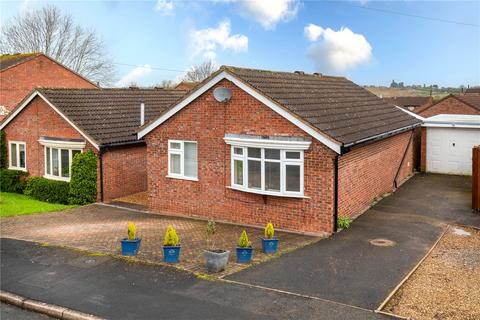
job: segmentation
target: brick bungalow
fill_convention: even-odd
[[[369,207],[376,198],[395,189],[412,173],[412,149],[411,142],[413,129],[420,125],[420,121],[343,77],[332,77],[315,74],[276,72],[223,66],[215,73],[162,113],[159,117],[143,126],[138,133],[139,138],[144,138],[147,145],[148,206],[151,211],[175,215],[196,216],[253,225],[263,225],[270,220],[278,228],[318,234],[328,234],[334,232],[338,216],[356,217]]]
[[[146,152],[145,141],[137,139],[136,131],[141,125],[141,108],[142,102],[144,107],[144,120],[152,119],[168,106],[184,95],[185,91],[157,89],[37,89],[25,98],[0,124],[0,130],[5,130],[8,147],[8,163],[10,169],[23,170],[28,172],[30,176],[43,176],[50,179],[66,181],[70,181],[70,167],[72,159],[76,152],[93,150],[99,159],[98,172],[98,199],[103,201],[146,190]]]
[[[433,104],[433,99],[432,97],[410,96],[405,96],[403,97],[396,97],[382,98],[387,102],[416,113],[419,109],[425,108]]]
[[[51,58],[41,53],[30,53],[26,54],[11,54],[0,55],[0,121],[12,110],[36,87],[47,87],[51,88],[55,87],[68,88],[97,88],[97,85]]]
[[[464,94],[451,94],[428,107],[423,108],[418,112],[420,116],[427,118],[440,115],[480,115],[480,93],[475,93],[473,90]],[[420,169],[424,172],[427,168],[427,127],[421,127],[421,162]]]

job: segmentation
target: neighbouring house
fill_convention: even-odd
[[[8,54],[0,55],[0,121],[23,100],[27,94],[37,87],[83,88],[97,88],[97,85],[51,58],[41,53],[30,53],[26,54]]]
[[[420,120],[384,101],[368,91],[345,78],[313,74],[265,71],[224,66],[139,130],[138,136],[147,143],[148,206],[150,211],[165,214],[200,217],[253,225],[263,225],[271,220],[277,228],[317,234],[329,234],[335,231],[338,217],[346,216],[355,217],[371,206],[375,200],[399,186],[412,172],[413,149],[411,145],[413,129],[422,124]]]
[[[464,94],[451,94],[431,105],[420,108],[416,113],[425,118],[441,114],[452,114],[475,115],[480,115],[480,94],[476,93],[466,93]]]
[[[480,86],[473,86],[475,87],[470,87],[465,90],[465,92],[466,94],[471,93],[475,93],[480,94]]]
[[[188,90],[186,91],[193,89],[198,83],[199,82],[195,82],[183,81],[179,83],[175,86],[175,89],[182,90]]]
[[[421,110],[419,114],[425,118],[421,131],[421,171],[449,174],[472,175],[472,148],[476,145],[480,145],[480,94],[476,93],[466,93],[464,94],[452,94],[444,98],[431,106]]]
[[[413,112],[417,112],[418,109],[426,107],[432,104],[433,104],[433,99],[432,97],[410,96],[404,96],[400,97],[394,97],[382,98],[386,101],[400,107]]]
[[[146,190],[147,186],[146,157],[146,149],[144,141],[137,139],[136,132],[143,122],[152,119],[185,94],[185,91],[160,89],[44,89],[38,88],[26,97],[0,124],[0,129],[5,131],[8,148],[8,164],[10,169],[27,171],[30,176],[43,176],[49,179],[70,181],[70,167],[74,155],[78,152],[93,150],[98,158],[98,200],[107,200]]]

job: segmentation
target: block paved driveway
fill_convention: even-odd
[[[472,213],[470,208],[471,200],[471,181],[470,177],[420,174],[410,179],[392,195],[382,200],[355,221],[350,229],[336,234],[330,238],[292,252],[266,264],[256,266],[226,277],[229,279],[313,296],[369,309],[376,309],[386,297],[427,252],[442,233],[446,224],[462,224],[480,227],[480,215]],[[392,247],[374,247],[368,241],[377,238],[385,238],[393,241],[397,244]]]
[[[137,258],[144,261],[158,263],[163,261],[163,243],[164,235],[168,225],[173,225],[179,236],[182,247],[179,266],[193,272],[206,273],[203,257],[203,250],[206,246],[205,234],[206,222],[178,217],[171,217],[128,210],[104,205],[96,204],[64,211],[26,216],[21,216],[2,219],[0,223],[1,237],[37,242],[86,250],[92,252],[121,255],[120,240],[127,236],[127,226],[129,221],[134,222],[137,228],[137,236],[142,238],[141,246]],[[249,266],[235,263],[235,248],[242,230],[246,230],[254,248],[261,248],[259,237],[263,234],[263,230],[258,228],[249,228],[233,225],[217,223],[216,228],[215,243],[217,247],[231,250],[230,262],[225,271],[214,276],[221,276],[238,271]],[[280,248],[280,252],[286,252],[319,240],[322,238],[278,232],[278,235],[287,240]],[[273,258],[256,250],[254,254],[254,262],[260,262]]]

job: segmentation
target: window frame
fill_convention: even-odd
[[[83,148],[73,147],[64,147],[48,145],[44,145],[44,177],[51,180],[54,180],[70,182],[71,176],[71,168],[73,159],[72,155],[73,151],[80,151],[80,153],[83,153]],[[63,150],[68,150],[69,158],[69,177],[62,177],[62,166],[61,151]],[[58,149],[58,170],[59,176],[53,174],[53,164],[52,149]],[[47,148],[49,149],[50,161],[50,173],[47,173]]]
[[[27,172],[27,153],[26,142],[24,141],[17,141],[11,140],[13,141],[8,141],[8,162],[9,168],[7,169],[14,170],[15,170]],[[25,161],[25,167],[21,167],[19,166],[20,162],[20,150],[19,145],[23,145],[24,147]],[[17,164],[19,165],[13,166],[12,163],[12,149],[11,145],[16,143],[16,152]]]
[[[304,150],[292,149],[285,149],[273,146],[251,146],[231,145],[231,181],[230,188],[242,191],[253,193],[276,196],[306,198],[304,195]],[[267,190],[265,186],[265,162],[280,163],[280,191]],[[261,189],[248,187],[248,160],[255,160],[261,162]],[[294,165],[300,167],[300,188],[299,192],[286,190],[286,165]],[[241,185],[235,183],[235,170],[234,161],[237,160],[243,161],[243,173],[242,171],[243,180]],[[280,159],[265,159],[265,149],[275,149],[280,151]],[[261,158],[248,157],[248,148],[257,148],[261,149]],[[286,152],[295,152],[300,154],[300,159],[286,159]],[[241,155],[235,154],[235,148],[239,148],[243,150]]]
[[[167,154],[168,156],[168,160],[167,167],[168,165],[167,174],[166,178],[170,178],[179,179],[193,181],[198,181],[198,142],[190,140],[168,140],[168,150]],[[196,177],[186,176],[185,173],[185,143],[190,143],[195,144],[196,148],[196,159],[195,159],[197,167],[196,170]],[[180,155],[180,174],[171,172],[171,155],[174,154]],[[180,143],[180,149],[172,149],[171,146],[172,143]]]

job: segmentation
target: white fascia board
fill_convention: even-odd
[[[425,123],[421,126],[424,127],[429,127],[448,128],[465,128],[480,129],[480,124],[469,124],[449,123]]]
[[[224,140],[227,144],[234,146],[248,147],[267,148],[277,149],[292,150],[307,150],[312,142],[310,141],[299,141],[277,140],[265,139],[245,138],[229,137],[225,137]]]
[[[395,105],[394,105],[395,107],[408,114],[422,121],[426,120],[425,119],[425,118],[415,113],[405,109],[399,106]]]
[[[0,131],[12,120],[27,106],[29,102],[33,100],[37,96],[41,97],[52,109],[56,112],[68,123],[77,131],[88,141],[93,145],[95,149],[99,150],[99,147],[97,143],[80,129],[69,119],[44,96],[38,91],[33,92],[29,98],[19,107],[11,114],[5,120],[0,126]]]
[[[193,101],[220,81],[226,79],[232,82],[238,87],[249,94],[257,100],[264,104],[283,117],[334,151],[339,155],[341,152],[341,144],[338,142],[327,137],[316,130],[299,119],[290,112],[286,110],[282,107],[236,78],[236,77],[225,71],[223,71],[213,78],[200,88],[187,97],[145,128],[138,132],[138,137],[139,139],[143,137]]]

